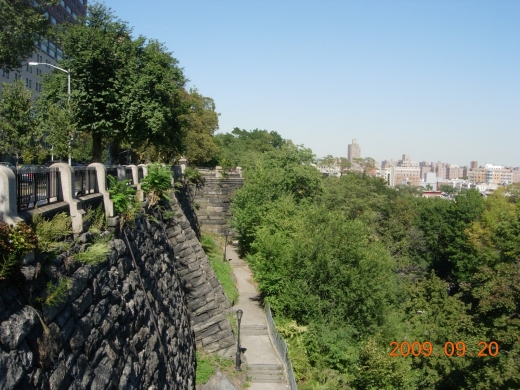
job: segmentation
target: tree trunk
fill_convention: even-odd
[[[92,161],[95,162],[102,162],[102,136],[99,134],[93,133],[92,136],[93,145],[92,148]]]

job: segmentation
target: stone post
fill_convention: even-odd
[[[99,193],[103,195],[103,201],[105,212],[107,218],[114,216],[114,209],[113,202],[110,198],[109,194],[106,189],[107,188],[106,183],[106,169],[104,165],[100,163],[92,163],[88,166],[96,168],[96,173],[99,191]]]
[[[83,216],[85,212],[82,208],[82,202],[75,197],[75,180],[74,171],[72,167],[65,163],[56,163],[50,166],[52,168],[57,168],[60,172],[63,200],[69,204],[69,212],[71,217],[73,233],[78,234],[83,233]]]
[[[223,177],[222,173],[223,169],[221,166],[216,166],[215,169],[215,177],[217,178],[221,178]]]
[[[16,180],[15,173],[10,169],[0,164],[0,221],[10,224],[15,224],[22,221],[17,212]]]
[[[184,175],[185,170],[188,165],[189,165],[188,160],[183,157],[181,157],[181,159],[179,161],[179,165],[181,166],[182,174]]]
[[[236,167],[236,171],[239,173],[239,177],[241,178],[243,177],[242,174],[242,168],[240,167]]]
[[[141,185],[137,180],[137,195],[140,202],[144,201],[144,193],[141,187]],[[139,164],[137,168],[141,167],[143,171],[143,178],[147,176],[148,172],[148,170],[147,165],[143,164]]]

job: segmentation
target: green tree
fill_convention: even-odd
[[[35,36],[39,36],[48,38],[52,35],[53,29],[53,25],[45,14],[44,6],[58,4],[57,0],[41,0],[37,2],[29,0],[0,0],[0,26],[3,26],[0,30],[0,67],[5,69],[11,71],[22,66],[22,62],[28,58],[36,51]]]
[[[40,138],[40,134],[37,130],[37,123],[34,117],[34,107],[31,99],[32,95],[31,91],[24,86],[20,79],[11,84],[4,83],[2,87],[3,91],[0,101],[0,138],[2,141],[0,144],[0,151],[15,156],[17,165],[22,153],[27,152],[32,152],[39,144]]]
[[[70,105],[67,99],[63,107],[63,102],[57,103],[50,101],[39,101],[37,109],[39,122],[40,130],[45,136],[45,142],[51,146],[53,155],[60,158],[66,158],[69,153],[70,140],[72,136],[76,134],[76,126]]]
[[[192,165],[196,165],[200,166],[206,163],[214,161],[218,155],[218,147],[214,140],[213,135],[218,128],[218,118],[219,114],[215,112],[215,104],[212,98],[202,96],[195,88],[189,91],[191,92],[185,94],[185,99],[184,104],[188,105],[186,113],[181,115],[180,119],[183,124],[183,131],[185,135],[185,149],[183,152],[184,157],[188,159]]]

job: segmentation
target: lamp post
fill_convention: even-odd
[[[236,311],[237,316],[238,328],[237,350],[236,355],[236,370],[239,371],[241,370],[241,360],[240,356],[241,352],[240,337],[240,330],[241,320],[243,313],[244,312],[240,309]]]
[[[230,232],[226,230],[225,237],[225,246],[223,256],[223,261],[226,262],[227,248],[227,240],[229,233]]]
[[[49,63],[33,62],[31,62],[27,63],[31,66],[43,65],[47,65],[64,72],[67,73],[67,89],[69,104],[70,102],[71,88],[70,69],[66,70],[57,66],[53,65]],[[69,145],[68,163],[70,167],[71,163],[71,152],[70,152],[72,140],[73,140],[72,133],[70,133]]]

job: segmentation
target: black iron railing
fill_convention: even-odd
[[[139,166],[138,169],[138,182],[141,182],[144,177],[144,172],[143,167]]]
[[[133,177],[132,168],[128,167],[125,167],[125,180],[129,180],[129,182],[127,182],[127,185],[131,185],[134,184],[133,181]]]
[[[91,167],[74,167],[75,175],[75,190],[76,196],[87,195],[87,194],[98,193],[99,189],[97,179],[97,172],[95,168]]]
[[[118,172],[117,167],[107,167],[106,170],[106,176],[107,174],[106,183],[106,188],[107,190],[110,189],[110,182],[108,178],[108,176],[113,176],[117,181],[118,179]]]
[[[20,209],[30,208],[48,203],[57,202],[62,200],[61,187],[61,178],[59,170],[55,168],[37,168],[33,169],[21,169],[16,174],[17,200],[17,208]]]

